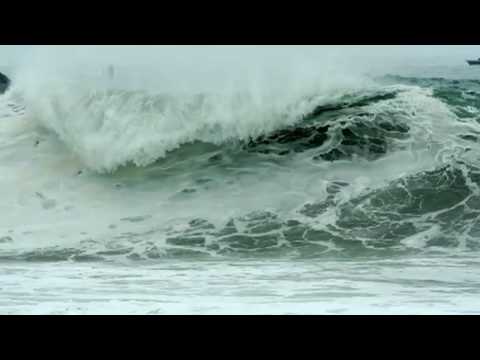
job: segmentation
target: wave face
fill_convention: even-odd
[[[324,72],[282,73],[281,82],[268,72],[259,78],[245,76],[220,82],[206,91],[165,80],[169,87],[153,86],[142,89],[127,80],[108,82],[99,75],[69,77],[67,69],[35,76],[30,68],[18,74],[11,89],[0,98],[1,132],[0,161],[5,170],[0,180],[4,199],[0,239],[0,257],[4,260],[55,261],[155,260],[167,257],[280,256],[306,257],[375,255],[426,252],[469,252],[479,250],[480,214],[480,168],[478,163],[480,127],[480,84],[477,80],[386,76],[374,79],[341,76],[321,82]]]

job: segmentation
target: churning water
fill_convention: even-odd
[[[112,59],[88,61],[88,51],[77,61],[51,63],[52,52],[39,51],[29,64],[16,68],[11,87],[0,98],[0,313],[149,313],[264,313],[268,314],[379,313],[480,313],[480,72],[467,67],[428,67],[368,75],[335,64],[334,60],[317,63],[264,51],[254,52],[240,62],[241,53],[215,58],[207,52],[192,60],[178,49],[168,62],[163,60],[160,71],[154,64],[115,67],[115,78],[97,70]]]

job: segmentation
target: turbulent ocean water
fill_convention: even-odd
[[[480,313],[480,70],[460,65],[455,67],[430,67],[363,76],[361,80],[345,79],[325,82],[318,76],[304,83],[309,73],[302,73],[301,81],[278,87],[262,86],[241,92],[233,85],[226,91],[162,91],[131,81],[98,79],[92,75],[80,77],[43,76],[40,80],[30,72],[18,73],[11,88],[0,99],[0,210],[0,314],[59,314],[132,313],[145,314],[230,314]]]

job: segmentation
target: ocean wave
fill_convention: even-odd
[[[361,90],[333,90],[327,93],[280,100],[271,95],[268,99],[256,100],[252,94],[234,95],[204,95],[186,96],[154,95],[142,92],[118,91],[102,91],[72,96],[55,95],[45,96],[29,104],[27,114],[32,121],[51,131],[92,170],[100,172],[112,172],[125,165],[147,166],[188,144],[203,143],[218,146],[231,146],[238,145],[252,151],[283,154],[302,149],[319,148],[329,142],[333,142],[326,150],[316,156],[326,160],[334,160],[358,155],[373,159],[388,151],[395,139],[405,137],[409,130],[408,118],[417,112],[421,113],[426,96],[414,88],[409,89],[408,95],[402,94],[407,89],[398,87],[386,88],[375,87]],[[390,108],[374,110],[382,104]]]
[[[12,230],[0,238],[0,259],[38,261],[96,261],[153,260],[166,257],[199,256],[211,257],[284,255],[302,257],[373,255],[384,252],[392,254],[432,251],[478,251],[478,208],[480,180],[478,166],[480,126],[475,111],[480,109],[475,98],[468,98],[474,84],[431,79],[414,81],[390,78],[360,89],[333,89],[328,92],[267,102],[267,96],[257,103],[252,95],[154,95],[149,93],[113,90],[66,92],[60,87],[35,100],[23,93],[26,109],[20,120],[2,124],[3,147],[10,155],[20,148],[22,159],[35,156],[37,175],[45,173],[41,179],[32,177],[20,202],[40,211],[45,218],[65,216],[64,230],[44,230],[40,223],[32,228],[22,225],[22,231]],[[91,209],[110,213],[102,223],[86,230],[73,218],[90,215]],[[4,104],[21,98],[16,88],[5,95]],[[82,202],[81,196],[99,197],[99,193],[106,198]],[[77,164],[68,153],[75,154],[79,168],[73,171]],[[130,204],[117,210],[115,204]],[[64,175],[66,166],[72,174]]]

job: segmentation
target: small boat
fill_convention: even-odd
[[[470,66],[479,65],[480,65],[480,58],[476,60],[467,60],[467,62]]]

